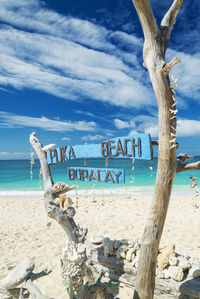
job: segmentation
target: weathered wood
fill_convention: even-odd
[[[27,278],[32,272],[35,266],[35,264],[30,260],[25,260],[14,268],[15,269],[12,269],[4,279],[0,281],[0,286],[8,290],[16,288],[18,286],[27,279]]]
[[[151,149],[150,134],[136,134],[131,136],[117,137],[112,140],[105,141],[100,144],[88,144],[71,146],[59,147],[47,151],[47,160],[48,164],[61,163],[72,159],[85,158],[103,158],[107,157],[120,158],[128,158],[133,157],[136,159],[148,159],[146,160],[152,159],[151,153]]]
[[[165,58],[165,54],[173,26],[176,20],[176,16],[183,0],[175,0],[167,13],[164,17],[160,28],[158,28],[149,0],[133,0],[143,31],[145,39],[143,51],[144,66],[148,69],[149,74],[155,94],[157,99],[159,111],[159,146],[157,174],[153,200],[151,208],[143,236],[138,271],[136,279],[136,285],[134,293],[134,299],[152,299],[155,286],[155,273],[158,248],[166,216],[173,183],[176,172],[176,109],[175,97],[171,87],[168,72],[171,64],[166,65]],[[172,139],[172,134],[175,135]],[[173,133],[171,129],[173,126]]]
[[[106,272],[106,276],[112,280],[121,282],[125,284],[134,288],[136,284],[136,280],[137,268],[133,267],[132,263],[124,259],[119,259],[115,256],[111,256],[105,257],[103,247],[95,246],[88,243],[84,245],[86,245],[86,254],[91,264],[97,267],[101,265]],[[156,277],[155,282],[155,290],[154,294],[158,296],[159,299],[164,298],[174,299],[179,297],[180,294],[179,289],[182,283],[177,282],[171,279],[160,279]]]
[[[44,185],[45,196],[44,197],[45,208],[48,216],[54,219],[59,223],[66,233],[69,239],[75,241],[75,242],[79,242],[80,236],[80,230],[73,219],[74,218],[69,218],[66,212],[60,209],[61,208],[55,204],[57,203],[54,203],[56,196],[57,195],[53,193],[53,186],[54,186],[49,166],[47,162],[47,158],[46,154],[42,149],[43,147],[40,142],[37,138],[34,132],[30,135],[30,142],[37,154],[38,158],[39,158],[42,170]]]

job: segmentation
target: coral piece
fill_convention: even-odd
[[[109,255],[113,255],[113,249],[114,251],[113,242],[108,238],[104,238],[102,242],[102,243],[104,250],[104,254],[107,258]]]
[[[61,259],[62,271],[62,275],[65,282],[68,288],[68,289],[72,289],[73,293],[77,295],[79,291],[81,286],[83,285],[83,281],[85,273],[84,274],[83,268],[83,264],[84,258],[83,254],[79,253],[77,244],[75,242],[66,240],[64,247],[62,249]]]
[[[135,248],[128,248],[127,252],[126,253],[126,258],[128,261],[132,261],[133,256],[136,256],[134,255],[135,251]]]
[[[170,245],[172,244],[168,245],[160,249],[159,250],[160,253],[158,254],[157,261],[157,265],[160,269],[164,270],[169,264],[169,257],[174,255],[175,244],[174,246],[174,244]]]
[[[183,269],[177,266],[169,266],[168,271],[170,277],[175,280],[179,282],[183,280],[184,274]]]
[[[178,266],[184,270],[182,271],[184,271],[191,268],[193,266],[189,263],[188,259],[183,256],[179,256],[178,259]]]
[[[169,259],[169,265],[172,266],[176,266],[178,262],[178,259],[174,256],[170,256]]]

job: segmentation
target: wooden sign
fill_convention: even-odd
[[[69,167],[68,170],[68,176],[69,180],[77,180],[95,182],[102,182],[119,184],[121,183],[125,183],[125,173],[124,169],[103,168],[92,168],[88,167],[86,168],[82,167],[74,168]]]
[[[74,159],[85,158],[128,158],[143,159],[152,160],[152,147],[151,138],[149,134],[136,134],[131,136],[121,137],[114,138],[110,140],[102,142],[99,144],[80,145],[59,147],[54,149],[50,149],[47,153],[47,160],[48,164],[61,163]]]

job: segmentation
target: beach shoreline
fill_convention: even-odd
[[[60,255],[66,236],[61,227],[53,220],[47,217],[44,206],[43,195],[42,190],[38,195],[8,195],[0,196],[0,211],[1,215],[0,222],[1,229],[0,234],[0,238],[3,245],[1,249],[0,262],[2,266],[0,273],[0,279],[4,277],[8,272],[7,267],[10,265],[15,265],[27,258],[32,259],[36,265],[36,271],[40,271],[46,268],[54,270],[51,274],[38,280],[37,284],[45,295],[59,299],[65,299],[67,294],[63,287],[60,266]],[[153,193],[149,194],[138,194],[132,190],[126,190],[122,189],[122,192],[115,191],[102,193],[102,190],[87,190],[71,191],[66,194],[73,200],[76,213],[74,220],[82,227],[88,227],[88,240],[94,236],[101,236],[119,239],[126,238],[140,242],[147,219],[151,203]],[[195,257],[200,256],[200,239],[199,235],[200,217],[200,211],[193,206],[192,191],[189,196],[177,195],[172,194],[160,246],[171,244],[175,244],[175,251],[181,254]],[[123,288],[121,298],[118,294],[119,299],[129,298],[129,291]]]

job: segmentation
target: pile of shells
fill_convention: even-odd
[[[167,279],[171,278],[174,280],[179,282],[182,281],[188,277],[195,278],[200,277],[200,260],[184,256],[176,253],[174,245],[167,245],[159,250],[157,260],[156,277],[163,279]],[[98,244],[103,246],[104,250],[104,254],[106,257],[115,255],[119,259],[124,259],[131,263],[132,267],[138,268],[138,264],[140,252],[141,244],[138,243],[138,241],[133,241],[129,242],[127,239],[117,240],[112,240],[108,238],[96,237],[90,240],[94,244]]]

